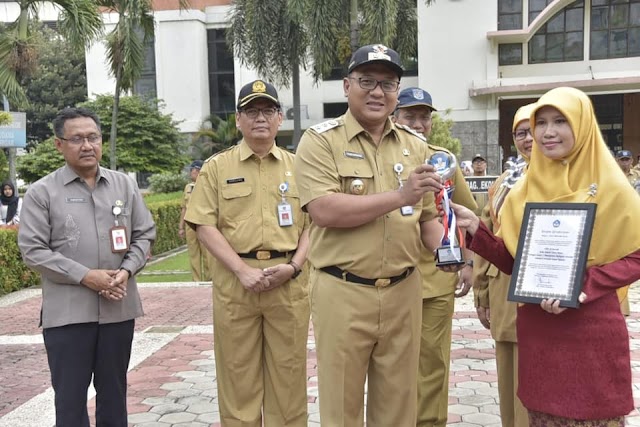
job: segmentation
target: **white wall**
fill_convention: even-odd
[[[496,108],[488,105],[486,100],[470,100],[469,89],[475,81],[485,81],[497,76],[497,52],[492,51],[486,36],[487,31],[497,29],[497,1],[477,0],[445,0],[437,1],[427,8],[422,1],[418,1],[419,82],[421,87],[430,92],[437,108],[441,110],[452,109],[452,119],[465,121],[472,120],[487,120],[487,107]]]

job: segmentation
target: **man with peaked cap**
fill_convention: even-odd
[[[507,300],[511,276],[502,272],[488,261],[476,254],[474,258],[474,267],[473,288],[475,304],[478,317],[484,327],[490,330],[495,343],[501,421],[503,426],[527,427],[529,423],[527,411],[517,397],[518,347],[516,335],[516,304]],[[483,210],[481,218],[490,230],[497,234],[500,227],[499,214],[501,206],[515,183],[524,177],[534,141],[531,131],[530,116],[537,104],[533,103],[520,107],[514,117],[512,128],[513,141],[521,157],[515,161],[513,168],[502,173],[489,190],[487,204]]]
[[[186,185],[183,194],[183,199],[179,227],[179,236],[186,239],[191,271],[193,280],[198,282],[211,280],[207,262],[206,249],[198,240],[196,232],[190,227],[185,227],[184,216],[192,193],[201,168],[203,164],[202,160],[194,160],[190,167],[190,176],[191,182]]]
[[[484,156],[480,154],[476,154],[472,159],[472,166],[473,174],[470,176],[486,176],[487,162]],[[488,196],[487,193],[473,193],[474,200],[475,200],[478,208],[474,211],[478,215],[480,215],[482,211],[488,200]]]
[[[473,269],[473,262],[470,256],[460,275],[442,271],[436,267],[434,257],[430,251],[422,250],[419,267],[422,279],[422,320],[418,382],[417,426],[427,426],[444,427],[447,421],[448,411],[448,389],[452,326],[452,318],[454,311],[454,295],[461,297],[467,294],[471,285],[471,277]],[[432,112],[437,110],[433,107],[432,96],[421,88],[406,88],[399,93],[398,102],[393,118],[395,123],[408,126],[428,139],[432,129]],[[460,168],[457,168],[452,180],[454,187],[452,201],[475,211],[477,206]],[[452,155],[449,151],[441,147],[429,144],[431,150],[445,152]],[[457,285],[460,293],[455,293]]]
[[[616,153],[616,161],[627,178],[631,186],[636,190],[640,185],[640,170],[632,168],[633,162],[632,152],[628,150],[621,150]],[[621,312],[626,316],[630,316],[630,306],[628,296],[628,291],[629,287],[618,289],[618,294],[620,301]]]
[[[421,278],[416,269],[424,244],[431,249],[437,248],[442,232],[435,208],[434,193],[443,187],[433,167],[424,163],[432,154],[423,136],[404,126],[394,124],[389,117],[396,107],[399,84],[403,71],[398,54],[383,44],[362,46],[352,56],[343,85],[349,108],[345,115],[312,127],[303,134],[296,154],[295,172],[300,191],[301,203],[311,216],[309,259],[312,315],[317,350],[320,417],[323,426],[362,426],[364,417],[364,389],[368,379],[366,419],[368,427],[410,426],[415,424],[417,386],[415,378],[418,367],[421,308]]]
[[[257,80],[243,86],[238,97],[236,123],[243,136],[240,143],[207,159],[203,166],[185,216],[185,221],[197,230],[198,237],[210,253],[209,264],[213,279],[214,346],[218,387],[218,400],[222,426],[262,427],[307,426],[306,364],[309,312],[307,285],[308,275],[304,268],[308,244],[308,216],[301,209],[299,191],[293,175],[294,155],[277,146],[274,140],[283,117],[276,89],[267,82]]]

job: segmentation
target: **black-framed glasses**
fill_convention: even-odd
[[[256,119],[261,112],[265,119],[270,119],[274,117],[279,110],[274,107],[267,107],[265,108],[249,108],[241,110],[240,112],[245,114],[249,119]]]
[[[360,77],[358,78],[350,77],[348,79],[357,80],[359,85],[361,89],[371,91],[375,90],[379,84],[382,90],[382,91],[388,93],[397,91],[399,87],[400,82],[393,80],[377,80],[372,78],[366,77]]]
[[[517,131],[512,134],[515,139],[520,141],[526,139],[528,134],[529,135],[532,136],[531,129],[529,128],[525,129],[522,129]]]
[[[64,141],[68,142],[73,145],[82,145],[86,140],[92,145],[99,145],[102,141],[102,134],[92,134],[87,136],[74,136],[70,138],[57,137]]]

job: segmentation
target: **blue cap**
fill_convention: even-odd
[[[422,105],[427,107],[434,111],[438,110],[431,104],[433,104],[431,95],[426,91],[420,88],[415,87],[411,87],[403,90],[399,93],[398,98],[398,103],[396,108],[403,108]]]
[[[192,162],[190,166],[191,169],[195,169],[199,170],[201,169],[203,165],[203,161],[201,160],[196,160]]]
[[[632,158],[632,154],[631,151],[627,150],[621,150],[617,152],[616,157],[616,158],[620,159],[621,158],[627,158],[631,159]]]

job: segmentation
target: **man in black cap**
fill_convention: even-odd
[[[633,164],[633,157],[631,151],[627,150],[621,150],[616,153],[616,160],[621,169],[625,174],[631,185],[635,187],[635,183],[640,179],[640,173],[636,168],[632,168]]]
[[[184,218],[190,198],[196,183],[201,168],[203,164],[203,160],[194,160],[190,166],[190,176],[191,182],[187,184],[184,189],[182,207],[179,225],[179,236],[186,239],[192,276],[193,280],[197,282],[211,280],[207,263],[206,250],[202,244],[198,240],[195,230],[185,226]]]
[[[422,277],[422,325],[419,368],[417,381],[418,389],[417,426],[445,427],[448,416],[448,394],[449,372],[452,329],[452,318],[454,311],[454,296],[461,297],[467,294],[472,284],[471,279],[473,268],[471,255],[460,274],[460,276],[437,269],[433,254],[423,249],[419,265],[419,270]],[[401,91],[398,96],[398,104],[394,113],[394,122],[411,128],[428,139],[432,129],[432,112],[436,111],[430,94],[421,88],[411,87]],[[451,201],[473,210],[477,209],[476,203],[462,173],[461,168],[457,168],[452,179],[455,190]],[[431,150],[445,152],[452,155],[449,151],[441,147],[429,144]]]
[[[198,236],[212,256],[209,260],[213,279],[213,307],[214,339],[219,405],[222,425],[250,427],[273,426],[307,427],[306,359],[309,313],[307,268],[303,270],[308,246],[308,216],[302,210],[297,186],[293,176],[294,155],[275,144],[275,137],[283,119],[276,89],[267,82],[257,80],[243,86],[238,97],[236,123],[243,137],[240,143],[209,158],[204,164],[185,217],[186,222],[197,229]]]
[[[487,163],[485,157],[480,154],[476,154],[472,159],[473,176],[486,176],[487,167]],[[481,215],[482,211],[486,204],[488,200],[488,192],[477,192],[472,194],[474,198],[478,207],[474,212],[478,215]]]
[[[383,45],[362,46],[353,55],[342,85],[350,108],[342,117],[313,126],[303,134],[296,154],[295,173],[300,192],[301,203],[311,216],[309,260],[311,264],[311,304],[317,355],[320,414],[322,426],[363,426],[365,379],[368,383],[366,422],[369,427],[410,426],[416,423],[417,372],[421,330],[421,276],[416,270],[424,242],[431,249],[438,247],[443,228],[437,221],[433,193],[443,188],[433,166],[424,163],[432,154],[423,136],[406,127],[396,126],[389,117],[395,109],[402,70],[397,52]]]

